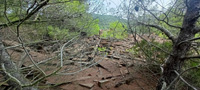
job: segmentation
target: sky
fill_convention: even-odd
[[[118,12],[116,9],[118,9],[121,3],[122,5],[122,2],[127,1],[128,1],[130,0],[91,0],[89,1],[93,3],[92,4],[90,8],[90,9],[94,11],[89,11],[91,12],[100,13],[98,14],[103,14],[108,13],[106,14],[111,14],[112,10],[113,12],[115,8],[115,13],[116,12]],[[168,8],[166,7],[170,6],[170,2],[173,0],[155,0],[155,4],[154,2],[153,5],[157,5],[159,10],[160,10],[164,9],[162,7]],[[122,11],[118,11],[120,12]]]
[[[115,8],[119,6],[123,0],[106,0],[104,1],[110,3],[109,7],[111,7]],[[157,3],[165,7],[169,6],[169,4],[171,0],[156,0]],[[155,4],[156,4],[156,3],[155,2]],[[161,7],[160,6],[160,8],[161,8]]]

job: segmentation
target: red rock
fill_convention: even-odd
[[[79,85],[90,89],[95,85],[93,83],[88,83],[84,84],[79,84]]]

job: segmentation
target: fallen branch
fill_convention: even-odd
[[[17,71],[17,66],[13,63],[15,62],[12,62],[11,58],[4,48],[4,46],[2,42],[0,41],[0,59],[1,59],[0,61],[1,67],[3,71],[2,73],[5,77],[5,79],[7,79],[11,78],[12,79],[8,81],[8,84],[11,86],[15,87],[20,90],[22,89],[23,90],[37,90],[37,89],[31,86],[25,88],[21,86],[23,86],[23,85],[31,83],[30,81],[29,81],[25,78],[23,76],[19,71],[18,69]],[[0,39],[1,40],[1,36]]]

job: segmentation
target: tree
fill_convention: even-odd
[[[99,29],[98,28],[98,19],[93,19],[91,15],[87,12],[88,5],[82,2],[78,1],[71,1],[66,3],[62,3],[54,4],[55,3],[63,0],[55,0],[49,3],[53,3],[49,5],[48,4],[48,8],[46,8],[37,13],[37,17],[35,14],[35,17],[40,18],[40,21],[45,21],[44,23],[40,24],[37,26],[40,30],[39,32],[40,36],[50,36],[52,40],[53,39],[59,39],[57,40],[64,39],[74,36],[73,35],[81,34],[79,33],[81,32],[87,32],[89,37],[89,35],[92,35],[97,34]],[[43,27],[42,29],[42,26],[46,26],[48,27]]]
[[[166,61],[166,62],[163,68],[164,68],[164,70],[161,78],[157,88],[159,90],[163,88],[165,83],[166,83],[166,86],[169,86],[173,81],[178,76],[176,72],[181,72],[181,67],[185,60],[190,59],[188,58],[187,57],[187,53],[189,50],[194,39],[195,34],[197,34],[198,33],[200,29],[196,24],[199,17],[200,17],[199,14],[200,6],[199,8],[200,2],[199,0],[186,0],[185,5],[186,3],[187,8],[183,21],[182,27],[180,28],[180,32],[176,40],[174,37],[173,39],[170,34],[168,35],[166,31],[164,32],[169,38],[171,37],[171,40],[172,40],[174,45],[173,44],[173,49],[170,56],[169,57]],[[172,89],[174,89],[175,85],[174,86],[173,84]],[[192,38],[193,40],[191,40]]]
[[[17,67],[11,59],[9,55],[5,49],[5,47],[2,41],[4,35],[1,35],[0,40],[0,48],[1,52],[0,57],[1,58],[0,61],[2,71],[1,71],[2,73],[5,77],[5,79],[9,79],[8,84],[14,88],[12,89],[14,89],[21,90],[19,89],[26,90],[38,90],[30,85],[32,84],[21,74],[17,68]],[[5,19],[4,23],[0,25],[1,30],[2,29],[11,26],[15,24],[19,24],[17,26],[17,33],[19,29],[19,28],[22,23],[28,19],[43,7],[49,2],[49,0],[41,1],[42,2],[37,2],[37,5],[36,2],[31,5],[35,5],[35,7],[29,7],[25,16],[24,17],[20,17],[13,20],[12,21],[9,19],[11,14],[15,13],[16,8],[13,8],[8,11],[8,6],[10,6],[12,2],[5,0],[4,1],[4,5],[3,3],[4,9],[0,9],[4,11],[4,15]],[[26,12],[16,12],[21,14]],[[12,4],[15,4],[15,0],[13,0],[14,3]],[[9,14],[6,12],[10,12]],[[16,35],[19,36],[19,35],[20,34]],[[20,41],[20,36],[19,39]],[[22,3],[21,1],[20,3]],[[23,10],[23,7],[22,8]],[[8,23],[5,23],[6,22]]]
[[[199,4],[200,6],[200,1],[198,0],[184,0],[186,1],[178,0],[174,1],[175,3],[174,5],[170,7],[172,9],[169,9],[166,13],[162,11],[164,18],[158,17],[159,13],[149,9],[147,4],[142,0],[137,0],[139,1],[135,3],[140,6],[139,7],[139,8],[144,10],[145,13],[148,13],[154,17],[157,22],[153,21],[151,21],[155,23],[154,24],[150,22],[142,22],[138,21],[138,24],[141,25],[148,27],[154,28],[161,31],[163,33],[171,40],[173,44],[173,48],[169,55],[166,59],[165,63],[160,67],[163,68],[163,71],[159,81],[156,89],[159,90],[167,90],[165,89],[171,90],[175,90],[175,82],[177,82],[177,78],[181,78],[181,74],[183,74],[182,68],[184,64],[184,62],[188,60],[189,59],[195,58],[199,58],[199,56],[188,56],[188,52],[190,51],[193,41],[200,39],[198,38],[200,37],[194,38],[196,34],[200,31],[200,29],[197,23],[198,20],[200,16],[199,13],[200,9]],[[174,14],[176,17],[180,17],[184,16],[183,19],[181,27],[180,24],[173,24],[170,18],[171,18],[170,14]],[[179,33],[176,38],[175,33],[171,33],[171,30],[167,30],[170,29],[174,29],[179,30]],[[177,12],[176,8],[181,6],[179,5],[183,5],[186,7],[181,7],[179,11],[181,11],[181,13]],[[196,90],[198,89],[189,84],[190,87]],[[163,24],[158,24],[160,23],[164,23],[165,24],[165,28],[164,26],[163,28]],[[186,84],[188,83],[184,81]],[[168,28],[166,28],[167,25]],[[176,4],[179,3],[178,5]]]
[[[62,65],[53,72],[49,74],[46,74],[37,64],[33,59],[29,52],[26,48],[25,44],[25,40],[22,36],[22,34],[27,32],[25,32],[21,31],[23,26],[24,28],[25,26],[23,25],[30,25],[25,28],[28,28],[30,35],[31,35],[35,38],[34,34],[29,27],[33,26],[38,27],[48,25],[47,29],[52,29],[55,32],[59,34],[66,34],[66,32],[69,28],[68,27],[64,27],[66,23],[70,21],[69,17],[70,18],[72,18],[74,22],[69,22],[72,23],[76,22],[75,28],[79,28],[79,32],[77,30],[78,36],[81,31],[81,30],[85,30],[89,29],[88,33],[93,30],[99,30],[98,27],[98,20],[93,20],[86,11],[87,6],[83,3],[87,0],[72,0],[74,1],[68,0],[21,0],[20,2],[16,0],[1,0],[1,6],[0,11],[1,11],[5,12],[0,14],[0,21],[1,19],[0,27],[1,31],[0,36],[0,63],[1,73],[4,77],[5,75],[5,80],[8,80],[8,84],[13,88],[10,89],[23,90],[36,90],[38,89],[34,86],[46,78],[58,72],[62,66]],[[7,30],[11,28],[14,30],[9,30],[15,33],[11,36],[16,38],[20,44],[16,46],[21,46],[25,55],[29,57],[30,61],[36,70],[39,71],[41,75],[43,76],[38,79],[34,80],[34,78],[32,81],[28,80],[22,72],[23,61],[21,59],[22,64],[18,67],[14,61],[13,61],[6,48],[8,48],[3,41],[5,37],[4,31],[2,30]],[[58,9],[58,11],[61,7],[61,10],[53,13],[48,9],[54,9]],[[94,31],[96,32],[91,32],[92,36],[94,33],[98,33],[98,31]],[[47,19],[44,17],[49,17],[47,16],[52,16]],[[48,13],[44,13],[45,9]],[[60,15],[56,14],[58,13],[63,13]],[[76,8],[80,5],[81,8]],[[26,40],[30,41],[31,40],[26,38]],[[47,33],[52,33],[53,31],[51,31]],[[51,35],[57,36],[55,34],[55,33]],[[41,29],[35,28],[39,30],[38,31],[43,29]],[[90,19],[87,21],[88,17]],[[58,4],[62,4],[63,5],[58,5]],[[62,17],[57,17],[57,16],[61,16]],[[65,35],[61,35],[59,36],[63,36]],[[81,16],[83,15],[84,17]],[[54,22],[56,23],[51,23]],[[64,24],[62,23],[65,22]]]

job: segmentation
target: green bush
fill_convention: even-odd
[[[103,52],[104,52],[108,49],[105,47],[98,47],[98,51]]]
[[[154,42],[156,41],[148,42],[144,40],[142,40],[131,48],[127,50],[127,51],[133,55],[133,57],[136,57],[141,58],[146,60],[146,64],[145,65],[155,73],[160,73],[161,69],[160,71],[160,65],[163,64],[165,59],[168,55],[168,53],[166,53],[163,51],[170,52],[172,47],[172,43],[171,42],[167,42],[167,41],[162,43]]]
[[[127,30],[127,26],[124,24],[120,22],[117,21],[115,22],[110,23],[110,28],[109,26],[110,29],[109,30],[105,30],[101,35],[102,38],[110,38],[123,39],[127,37],[128,35]]]
[[[152,59],[153,60],[157,62],[158,63],[163,63],[165,59],[168,55],[168,53],[166,53],[163,51],[170,52],[172,47],[172,43],[171,42],[167,42],[167,41],[162,43],[154,42],[156,41],[148,42],[144,40],[143,40],[141,41],[130,49],[128,51],[133,54],[137,56],[143,56],[145,59],[150,61],[150,63]]]
[[[54,39],[61,39],[68,36],[68,29],[59,29],[58,27],[48,26],[48,34]]]

